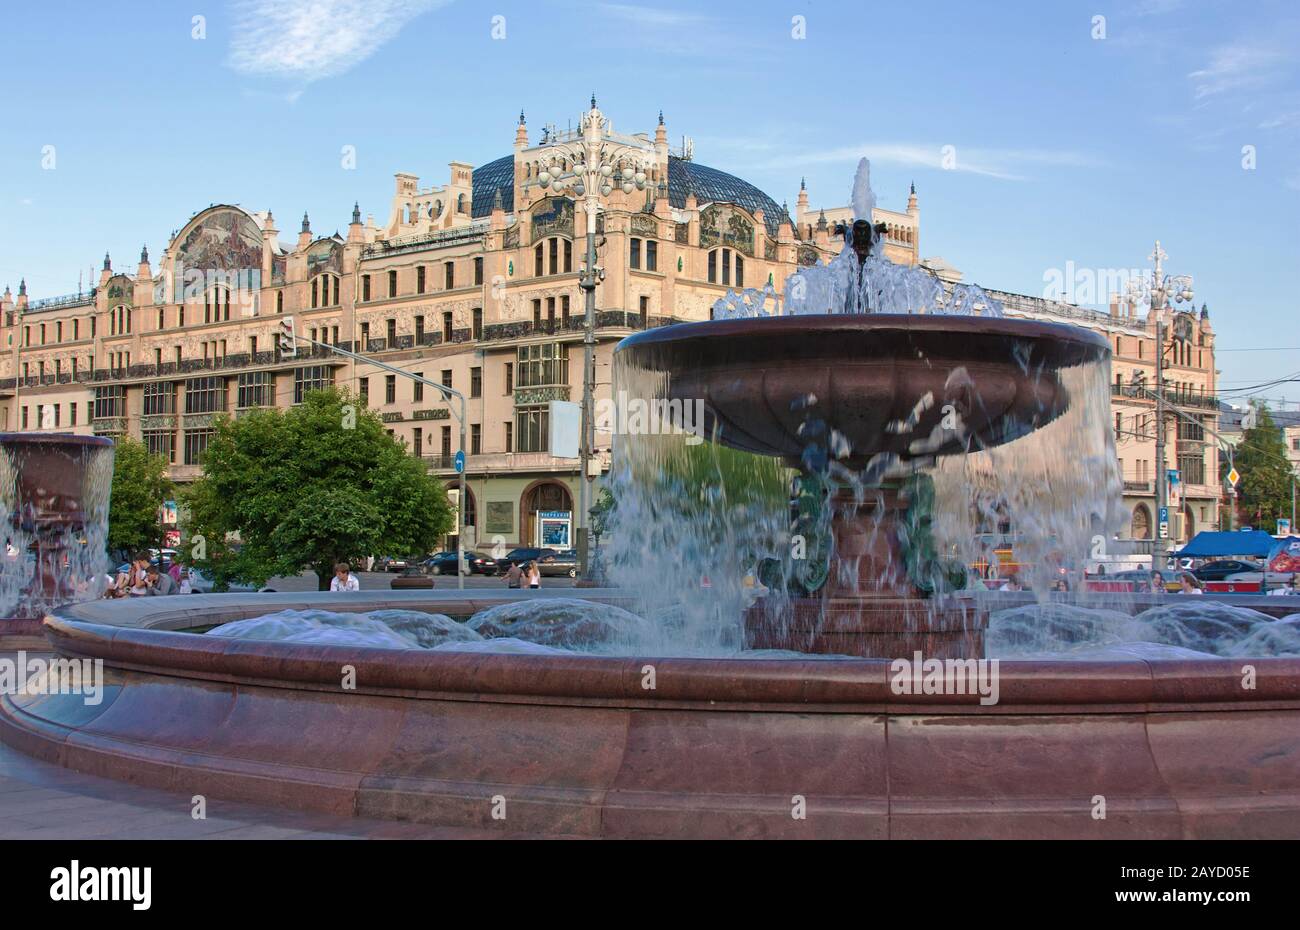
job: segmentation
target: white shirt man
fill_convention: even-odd
[[[335,568],[335,576],[331,581],[330,592],[355,592],[360,590],[359,582],[355,575],[351,574],[349,565],[340,562]]]

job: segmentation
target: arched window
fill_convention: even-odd
[[[1130,534],[1132,539],[1151,539],[1151,513],[1145,504],[1138,504],[1133,511],[1131,521]]]

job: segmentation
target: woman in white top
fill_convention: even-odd
[[[540,569],[535,561],[530,564],[527,576],[528,578],[528,585],[530,589],[540,589]]]
[[[1204,594],[1200,580],[1190,573],[1185,572],[1180,576],[1181,592],[1183,594],[1200,595]]]

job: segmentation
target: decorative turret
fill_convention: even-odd
[[[911,182],[910,191],[907,206],[907,211],[909,215],[914,215],[918,210],[918,203],[916,194],[916,190],[914,182]]]
[[[147,244],[142,249],[136,277],[138,281],[147,281],[152,279],[152,274],[150,266]]]
[[[364,243],[365,239],[365,232],[362,223],[359,202],[355,202],[348,234],[346,240],[349,243]],[[339,235],[336,230],[335,236]]]
[[[826,217],[824,209],[822,209],[819,214],[819,218],[816,225],[816,228],[819,233],[828,231],[828,221]]]
[[[516,132],[515,145],[517,149],[522,149],[528,147],[528,138],[524,111],[520,110],[519,119]]]
[[[655,132],[655,140],[656,146],[661,145],[667,145],[667,133],[662,110],[659,112],[658,123]]]
[[[28,308],[28,298],[26,285],[24,277],[20,282],[15,308],[20,314]]]
[[[299,251],[305,250],[312,241],[312,233],[307,212],[304,212],[297,245]]]
[[[1200,319],[1203,321],[1209,321],[1209,316],[1207,304],[1203,302],[1200,312]]]
[[[361,214],[359,208],[359,202],[354,201],[354,209],[352,213],[351,225],[361,225]]]
[[[801,177],[800,189],[797,201],[797,208],[801,216],[805,212],[806,212],[809,206],[809,199],[806,187],[806,179]]]

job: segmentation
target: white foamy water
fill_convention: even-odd
[[[727,644],[683,646],[674,640],[672,617],[662,627],[614,605],[564,598],[545,598],[505,604],[480,612],[464,624],[444,615],[404,610],[382,610],[365,613],[287,610],[214,628],[209,634],[230,638],[382,648],[526,655],[642,655],[765,660],[800,658],[832,661],[848,657],[777,650],[748,650]],[[1246,608],[1204,603],[1161,606],[1132,617],[1120,611],[1055,603],[1000,610],[992,615],[987,636],[988,658],[1093,661],[1134,658],[1157,659],[1228,657],[1300,657],[1300,613],[1278,621]]]

